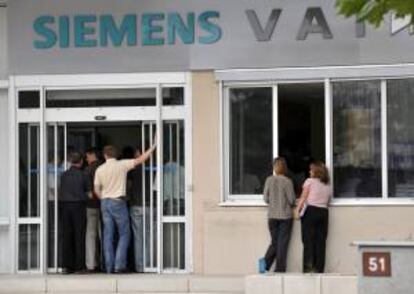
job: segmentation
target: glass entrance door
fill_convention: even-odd
[[[162,141],[162,166],[158,169],[157,162],[157,154],[153,153],[151,157],[128,175],[127,188],[127,196],[129,200],[131,230],[132,234],[131,251],[135,249],[136,243],[142,241],[144,272],[175,271],[183,271],[186,267],[186,211],[185,182],[185,137],[184,120],[169,120],[163,122]],[[47,132],[46,203],[47,209],[46,221],[47,233],[47,264],[49,272],[59,272],[62,267],[62,234],[65,229],[61,224],[59,206],[59,187],[61,174],[70,166],[70,153],[74,151],[84,154],[88,149],[93,148],[99,153],[106,144],[115,145],[119,151],[119,159],[128,159],[137,154],[137,150],[142,153],[151,146],[156,138],[156,123],[152,121],[134,121],[136,122],[76,123],[47,123]],[[142,214],[142,218],[134,213],[138,205]],[[159,194],[158,184],[164,187]],[[130,262],[134,263],[135,259],[131,257]],[[102,153],[99,157],[102,163]]]
[[[140,179],[139,187],[132,185],[138,192],[141,198],[138,202],[142,211],[142,221],[141,228],[132,233],[142,238],[144,272],[184,272],[190,269],[188,211],[189,190],[185,188],[191,176],[189,171],[190,129],[186,125],[189,121],[191,109],[187,96],[190,92],[186,86],[188,78],[186,74],[168,74],[161,77],[153,76],[155,83],[137,84],[136,81],[148,81],[147,75],[117,75],[93,77],[88,80],[80,80],[74,76],[68,80],[49,77],[39,83],[36,79],[24,81],[29,83],[31,90],[36,84],[36,98],[31,108],[22,108],[20,104],[16,104],[18,111],[16,120],[19,126],[19,154],[16,159],[17,173],[16,180],[19,191],[17,225],[17,250],[15,258],[17,271],[59,272],[62,267],[62,233],[64,229],[60,221],[59,189],[61,175],[69,167],[70,155],[73,150],[83,152],[92,147],[99,149],[108,144],[116,145],[124,158],[130,158],[136,148],[143,152],[157,140],[157,149],[148,160],[137,168]],[[24,85],[16,85],[16,97],[19,99],[20,87],[26,89]],[[130,219],[133,226],[134,217],[131,213]],[[125,77],[131,78],[126,82]]]

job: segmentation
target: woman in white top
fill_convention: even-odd
[[[321,162],[315,162],[310,165],[310,177],[303,183],[303,190],[297,206],[300,215],[302,215],[301,221],[303,249],[303,272],[314,272],[323,273],[325,264],[326,241],[328,230],[328,221],[329,217],[328,210],[328,206],[331,196],[331,188],[329,184],[329,175],[326,166]]]

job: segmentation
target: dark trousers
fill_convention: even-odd
[[[77,271],[85,269],[85,245],[86,223],[86,203],[80,202],[60,202],[61,208],[62,230],[63,267],[70,271]]]
[[[324,272],[325,262],[326,240],[328,231],[328,220],[329,218],[328,209],[311,206],[307,206],[305,213],[301,220],[302,228],[303,256],[303,272],[313,272],[322,273]]]
[[[292,219],[269,219],[268,222],[269,230],[271,237],[271,243],[268,248],[265,255],[266,269],[268,272],[276,258],[276,263],[275,272],[285,272],[286,270],[288,247],[291,235],[292,225]]]

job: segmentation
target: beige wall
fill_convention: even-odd
[[[266,207],[220,207],[219,128],[219,91],[213,72],[193,72],[193,182],[194,186],[193,197],[193,255],[194,269],[196,273],[215,274],[243,274],[256,272],[257,264],[257,259],[263,255],[269,242],[266,220]],[[327,248],[327,261],[326,268],[327,272],[344,273],[355,273],[357,264],[356,253],[356,248],[350,245],[355,240],[414,240],[414,206],[365,207],[330,207],[329,234]],[[293,230],[288,260],[288,271],[297,272],[301,271],[302,244],[300,238],[300,223],[296,221]]]

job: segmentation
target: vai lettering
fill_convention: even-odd
[[[303,20],[296,38],[298,40],[305,40],[309,34],[321,34],[324,39],[332,39],[333,37],[330,29],[326,21],[325,17],[321,8],[317,7],[312,7],[307,9]],[[272,36],[282,11],[281,9],[273,9],[267,21],[266,25],[264,30],[254,10],[246,10],[246,15],[248,19],[250,25],[257,41],[261,42],[270,40]]]

